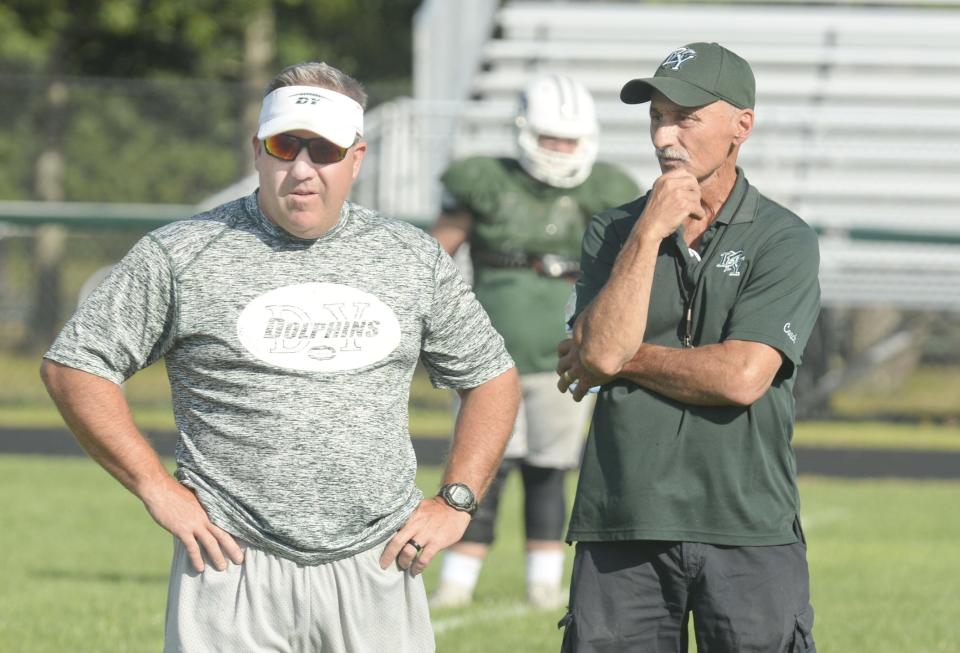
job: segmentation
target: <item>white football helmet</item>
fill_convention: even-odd
[[[550,74],[533,79],[521,93],[515,124],[517,129],[518,159],[525,171],[536,179],[555,187],[570,188],[583,183],[590,174],[597,157],[599,128],[592,96],[583,84],[562,75]],[[537,139],[542,135],[579,140],[576,149],[569,153],[559,152],[541,147]]]

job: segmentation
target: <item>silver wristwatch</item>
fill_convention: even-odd
[[[442,486],[438,494],[448,505],[457,510],[473,515],[477,508],[477,503],[475,494],[468,486],[462,483],[451,483]]]

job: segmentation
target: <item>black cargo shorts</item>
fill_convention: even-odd
[[[688,650],[688,621],[692,613],[698,653],[816,653],[812,632],[814,612],[810,603],[806,545],[798,520],[795,525],[799,542],[772,546],[721,546],[689,542],[635,541],[613,542],[578,542],[572,575],[569,611],[559,625],[565,629],[561,653],[682,653]]]

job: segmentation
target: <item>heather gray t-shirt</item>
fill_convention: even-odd
[[[119,383],[163,356],[166,361],[178,431],[177,478],[193,489],[214,523],[249,542],[305,565],[349,557],[386,539],[402,525],[423,496],[414,483],[416,461],[408,430],[408,397],[411,378],[419,357],[437,388],[473,388],[513,366],[497,332],[448,257],[433,239],[415,227],[346,202],[338,225],[318,240],[299,240],[278,228],[263,217],[254,194],[188,220],[167,225],[143,237],[72,317],[45,357]]]

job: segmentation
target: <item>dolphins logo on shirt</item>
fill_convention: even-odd
[[[237,335],[244,347],[258,359],[283,368],[313,371],[341,371],[360,368],[383,360],[399,345],[401,334],[399,323],[392,309],[373,294],[341,284],[315,282],[276,288],[255,298],[241,312],[237,322]]]

